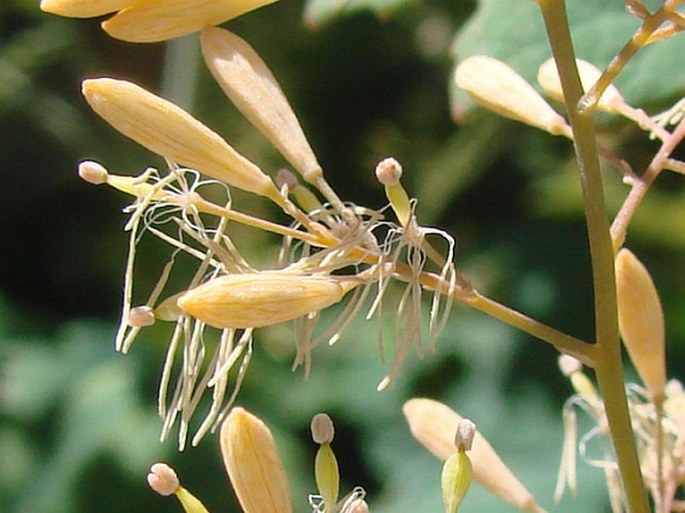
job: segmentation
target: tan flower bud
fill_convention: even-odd
[[[665,359],[665,332],[663,310],[658,294],[648,271],[632,252],[624,248],[618,252],[615,260],[619,326],[622,338],[629,355],[643,383],[651,393],[654,401],[663,401],[666,380]]]
[[[272,3],[276,0],[151,0],[147,0],[143,2],[135,2],[133,6],[120,12],[102,24],[103,29],[113,37],[130,42],[155,42],[167,40],[199,31],[207,25],[217,25],[268,4]]]
[[[213,178],[223,181],[232,186],[272,198],[279,197],[278,191],[270,178],[255,165],[237,152],[218,135],[182,109],[130,82],[108,78],[84,80],[82,87],[83,94],[94,111],[120,132],[152,151],[174,162],[197,170]]]
[[[39,7],[45,12],[67,17],[86,18],[100,16],[114,12],[128,7],[135,3],[135,0],[42,0]]]
[[[259,273],[243,274],[232,274],[213,279],[187,292],[177,300],[177,304],[184,311],[194,317],[212,326],[219,328],[253,328],[267,326],[291,320],[325,308],[339,302],[347,292],[356,286],[358,282],[342,281],[330,277],[298,275],[275,271],[264,271]]]
[[[243,114],[281,153],[304,178],[308,183],[316,183],[322,175],[321,168],[303,132],[298,120],[277,81],[265,63],[248,43],[233,33],[219,28],[208,26],[202,30],[202,52],[206,63],[212,74],[225,93]]]
[[[525,488],[502,461],[487,441],[476,431],[469,456],[473,466],[473,479],[504,501],[524,511],[532,513],[542,513],[546,510],[537,504],[534,498]],[[405,403],[403,409],[413,435],[419,442],[438,458],[444,461],[455,453],[454,438],[455,429],[463,418],[445,405],[433,400],[421,398],[414,398]]]
[[[560,80],[554,59],[552,58],[544,62],[540,67],[538,71],[537,79],[546,94],[550,97],[563,103],[564,99]],[[617,114],[622,112],[626,104],[621,94],[615,86],[611,85],[605,90],[596,107],[603,111]],[[601,71],[592,64],[577,58],[576,63],[583,88],[587,92],[601,76]]]
[[[500,115],[532,126],[548,132],[554,135],[562,135],[566,137],[572,137],[570,128],[563,117],[559,114],[540,96],[534,88],[509,66],[494,58],[483,55],[478,55],[467,58],[458,65],[455,74],[456,84],[467,92],[480,105]]]
[[[267,426],[258,418],[240,407],[235,407],[228,416],[222,426],[220,436],[221,448],[225,466],[237,497],[245,513],[291,513],[292,509],[286,475],[271,433]]]

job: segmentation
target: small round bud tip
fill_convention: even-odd
[[[143,305],[132,308],[129,313],[127,322],[129,326],[140,328],[150,326],[155,323],[155,315],[151,307]]]
[[[471,420],[464,418],[459,422],[455,436],[455,446],[460,451],[470,451],[476,431],[476,426]]]
[[[369,513],[369,507],[365,500],[361,499],[355,499],[350,505],[349,509],[344,513]]]
[[[79,164],[78,171],[80,177],[87,182],[96,185],[107,183],[108,175],[108,171],[100,164],[94,161],[84,161]]]
[[[288,189],[292,191],[292,190],[300,185],[299,181],[294,173],[287,169],[280,169],[277,173],[275,179],[275,183],[279,190],[287,185]]]
[[[163,496],[169,496],[175,493],[179,489],[180,485],[178,478],[174,470],[165,463],[156,463],[150,468],[150,472],[147,476],[148,483],[151,489]]]
[[[311,425],[311,431],[314,442],[321,445],[324,444],[330,444],[334,437],[334,427],[331,418],[325,413],[319,413],[312,418]]]
[[[396,185],[398,184],[402,175],[402,165],[394,158],[390,157],[381,161],[377,166],[375,171],[378,181],[382,184],[387,186]]]
[[[558,360],[558,364],[561,372],[564,376],[568,377],[574,373],[582,370],[582,363],[575,358],[569,355],[563,355],[559,356]]]

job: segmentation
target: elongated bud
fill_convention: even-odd
[[[106,168],[100,164],[94,161],[84,161],[79,164],[78,171],[79,175],[83,180],[94,185],[107,184],[109,174]]]
[[[378,180],[385,188],[386,195],[402,226],[406,226],[410,220],[411,214],[411,205],[408,194],[400,183],[400,179],[403,171],[401,164],[395,159],[390,157],[381,161],[376,167],[375,173]]]
[[[545,513],[543,509],[502,461],[490,445],[477,431],[474,436],[470,457],[473,468],[473,479],[501,499],[519,509],[532,513]],[[447,460],[454,452],[454,427],[458,425],[462,419],[456,412],[443,404],[433,400],[415,397],[404,404],[403,409],[413,436],[432,453],[441,460]]]
[[[314,211],[322,211],[324,208],[318,198],[307,188],[301,185],[297,178],[293,173],[286,169],[282,169],[278,171],[275,179],[276,185],[281,189],[283,185],[287,185],[292,197],[298,206],[306,212],[310,213]]]
[[[339,302],[347,292],[356,286],[358,282],[342,281],[328,277],[297,275],[274,271],[264,271],[257,273],[228,275],[213,279],[187,292],[177,300],[178,306],[188,314],[212,326],[219,328],[242,328],[267,326],[291,320],[325,308]]]
[[[133,6],[120,12],[102,24],[103,29],[114,38],[138,43],[163,41],[200,31],[207,25],[217,25],[268,4],[272,3],[277,0],[205,0],[201,1],[177,0],[148,0],[141,2],[130,2]]]
[[[665,359],[665,332],[663,311],[659,297],[649,272],[630,250],[623,248],[618,253],[615,259],[619,326],[622,338],[629,355],[642,381],[652,395],[652,399],[657,403],[663,400],[666,380]]]
[[[316,184],[322,175],[322,170],[303,132],[298,120],[277,81],[268,67],[250,45],[238,36],[228,31],[214,27],[205,27],[202,32],[202,52],[206,63],[212,74],[226,94],[243,114],[282,154],[307,182]]]
[[[232,186],[271,198],[280,198],[278,191],[270,178],[255,165],[237,152],[218,135],[182,109],[130,82],[107,78],[85,80],[82,86],[83,94],[94,111],[120,132],[153,152],[181,165],[190,167]]]
[[[271,433],[267,426],[258,418],[240,407],[234,407],[222,425],[220,437],[222,454],[229,477],[244,513],[291,513],[292,509],[286,475]]]
[[[100,16],[114,12],[128,7],[135,3],[135,0],[42,0],[40,4],[41,10],[49,13],[67,17],[86,18]]]
[[[323,500],[325,513],[329,513],[334,511],[337,501],[339,493],[339,481],[340,483],[338,464],[335,455],[330,446],[334,436],[334,429],[333,424],[329,416],[324,413],[315,415],[311,423],[311,430],[313,440],[320,445],[315,458],[315,478],[319,492]]]
[[[163,496],[175,495],[181,505],[186,513],[208,513],[202,502],[186,489],[181,486],[174,470],[164,463],[156,463],[151,468],[147,478],[149,486],[156,492]]]
[[[557,101],[564,102],[563,92],[555,61],[552,57],[546,61],[539,67],[537,79],[546,94]],[[625,110],[626,102],[618,90],[614,85],[610,85],[604,92],[597,105],[597,109],[607,112],[620,114]],[[592,64],[577,58],[576,63],[583,88],[587,92],[601,76],[601,71]]]
[[[455,74],[456,84],[467,92],[480,105],[500,115],[532,126],[548,132],[553,135],[562,135],[572,139],[571,130],[564,118],[555,111],[537,92],[534,88],[509,66],[494,58],[483,55],[477,55],[466,59],[458,65]]]

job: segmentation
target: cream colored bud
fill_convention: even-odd
[[[102,24],[103,29],[113,37],[130,42],[155,42],[167,40],[200,31],[207,25],[217,25],[268,4],[272,3],[277,0],[204,0],[200,1],[178,0],[146,0],[142,2],[133,2],[133,6],[120,12]]]
[[[334,426],[330,417],[325,413],[319,413],[312,418],[310,429],[311,428],[312,438],[316,444],[329,444],[333,441],[334,435]]]
[[[150,468],[150,472],[147,477],[148,484],[155,492],[163,496],[168,496],[176,493],[180,485],[179,480],[175,472],[171,467],[164,463],[156,463]]]
[[[322,176],[321,168],[288,101],[271,71],[251,46],[237,35],[219,28],[208,26],[202,30],[202,52],[206,63],[212,74],[225,93],[243,114],[282,154],[307,182],[316,184]]]
[[[555,61],[551,58],[544,62],[539,68],[537,79],[542,88],[548,96],[560,102],[564,102],[563,92]],[[621,94],[615,86],[610,85],[604,92],[597,105],[598,109],[612,113],[620,113],[624,110],[625,102]],[[576,63],[583,88],[587,92],[601,76],[602,72],[589,62],[577,58]]]
[[[328,307],[340,301],[348,291],[356,286],[358,282],[342,281],[326,276],[310,276],[290,274],[277,271],[264,271],[259,273],[241,274],[232,274],[213,279],[187,292],[178,299],[177,304],[184,311],[194,317],[212,326],[219,328],[252,328],[268,326],[291,320]]]
[[[342,511],[345,513],[369,513],[369,507],[364,499],[357,498],[352,501],[347,509]]]
[[[94,111],[120,132],[153,152],[181,165],[195,169],[211,177],[225,182],[229,185],[268,197],[280,197],[274,183],[259,168],[237,152],[218,135],[182,109],[130,82],[108,78],[85,80],[82,85],[83,94]]]
[[[479,432],[476,432],[470,454],[470,459],[472,463],[474,480],[504,501],[524,511],[531,513],[541,513],[545,511],[502,461],[490,445]],[[404,403],[403,410],[413,436],[435,456],[444,461],[454,454],[454,429],[462,419],[457,413],[445,405],[433,400],[421,398],[414,398]]]
[[[137,1],[135,0],[41,0],[40,6],[42,11],[67,17],[86,18],[100,16],[107,14],[129,7]]]
[[[632,252],[624,248],[618,252],[615,260],[619,325],[622,338],[631,360],[644,384],[651,394],[654,401],[663,401],[666,380],[665,357],[665,330],[662,306],[656,289],[648,271]]]
[[[500,115],[532,126],[548,132],[554,135],[561,135],[572,138],[571,130],[564,118],[553,109],[537,92],[534,88],[509,66],[494,58],[483,55],[478,55],[467,58],[458,65],[455,74],[456,84],[463,89],[480,105]]]
[[[291,513],[292,509],[286,475],[270,430],[259,418],[239,407],[234,407],[223,424],[220,435],[221,449],[225,465],[233,487],[244,513]]]
[[[94,185],[98,185],[107,183],[109,173],[105,167],[94,161],[84,161],[79,164],[78,169],[79,176],[85,181]]]
[[[403,170],[401,164],[394,158],[390,157],[381,161],[376,167],[375,171],[378,181],[383,185],[395,185],[399,184]]]
[[[136,327],[145,327],[153,325],[155,322],[155,315],[152,309],[149,306],[143,305],[132,308],[129,312],[127,322],[129,326]]]

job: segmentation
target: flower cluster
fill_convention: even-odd
[[[82,92],[92,109],[117,130],[165,159],[169,170],[161,172],[151,167],[135,178],[111,174],[100,164],[90,161],[80,163],[80,176],[91,183],[110,185],[135,197],[126,229],[130,232],[129,257],[126,270],[122,319],[116,340],[117,349],[127,353],[140,330],[161,320],[174,323],[159,393],[160,414],[164,419],[162,438],[166,437],[180,416],[179,445],[183,448],[189,431],[189,422],[207,388],[212,390],[212,404],[191,442],[196,445],[207,431],[216,429],[234,401],[252,354],[253,329],[295,320],[296,366],[304,366],[306,376],[310,369],[312,349],[322,343],[334,344],[367,303],[367,319],[383,310],[393,280],[405,284],[396,302],[395,353],[387,376],[378,385],[382,390],[397,377],[400,367],[413,348],[430,347],[444,328],[453,300],[469,295],[468,283],[455,271],[453,238],[440,230],[420,226],[414,214],[415,204],[400,183],[402,167],[393,157],[382,160],[375,171],[395,214],[343,202],[330,187],[291,107],[269,68],[247,42],[225,29],[207,26],[201,30],[202,53],[208,68],[231,100],[262,134],[272,142],[302,179],[286,169],[278,173],[275,180],[200,121],[172,103],[132,83],[107,77],[84,80]],[[172,245],[173,251],[154,289],[141,305],[134,301],[135,260],[138,242],[148,232]],[[283,241],[271,269],[257,269],[244,258],[227,228],[234,223],[273,233]],[[233,204],[231,189],[240,189],[269,200],[292,219],[290,226],[240,212]],[[169,280],[180,253],[197,259],[196,271],[183,288],[169,290]],[[344,308],[326,330],[315,330],[320,311],[345,300]],[[171,382],[177,353],[183,358],[175,385]],[[432,295],[429,315],[423,316],[422,296]],[[228,375],[238,368],[232,385]]]

